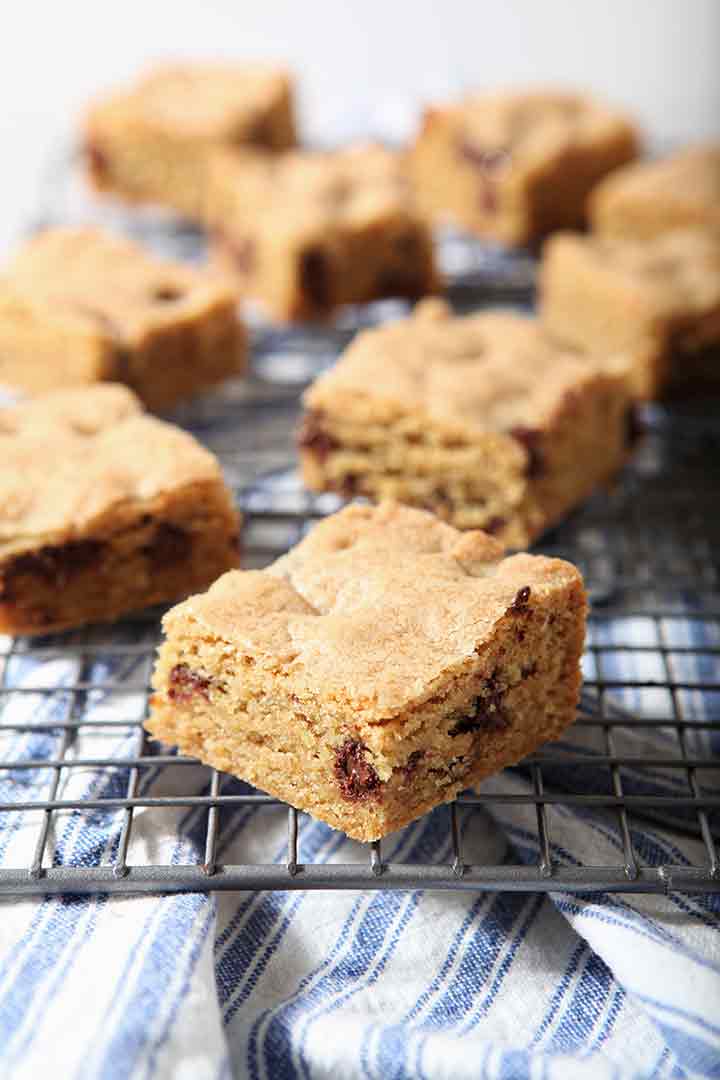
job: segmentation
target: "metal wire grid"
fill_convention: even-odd
[[[5,754],[0,773],[18,779],[18,791],[0,801],[0,814],[35,813],[39,820],[34,852],[27,865],[0,869],[0,895],[234,889],[391,888],[661,891],[712,891],[720,888],[718,828],[720,756],[712,756],[720,731],[720,492],[720,424],[698,411],[673,414],[655,410],[644,449],[616,489],[595,498],[537,549],[574,559],[584,570],[594,601],[587,655],[586,695],[574,732],[593,741],[587,753],[548,746],[497,782],[434,812],[447,815],[451,857],[443,863],[386,862],[380,842],[367,846],[362,861],[328,865],[303,857],[298,812],[288,807],[286,859],[225,865],[217,857],[221,817],[250,806],[280,806],[276,800],[148,741],[142,727],[154,648],[159,637],[158,612],[148,612],[113,629],[97,629],[44,639],[8,641],[0,657],[0,746],[22,733],[52,733],[57,749],[40,759]],[[297,419],[295,397],[253,381],[202,403],[180,417],[219,452],[245,515],[246,565],[262,566],[299,539],[313,521],[334,508],[334,498],[308,496],[287,464],[287,438]],[[205,819],[202,862],[190,865],[136,865],[127,857],[138,813],[165,813],[169,808],[200,809]],[[552,815],[561,808],[615,817],[622,841],[622,858],[613,866],[566,866],[553,852]],[[484,866],[468,854],[473,825],[486,828],[486,813],[506,804],[533,808],[539,857],[532,862]],[[51,844],[53,814],[117,813],[116,842],[105,858],[90,866],[66,865]],[[703,856],[693,866],[659,864],[639,850],[634,825],[651,816],[701,839]],[[74,678],[60,687],[17,683],[12,666],[54,659],[73,660]],[[66,793],[65,778],[83,770],[112,771],[118,794],[78,798]],[[119,757],[76,753],[84,735],[120,728],[131,734],[131,748]],[[68,704],[63,718],[16,717],[6,706],[26,694],[36,702],[59,697]],[[171,795],[145,794],[142,781],[148,770],[180,769],[194,781]],[[637,779],[660,774],[680,777],[685,787],[657,792]],[[614,675],[619,654],[638,662],[638,676]],[[621,704],[649,691],[653,702],[640,711],[624,712]],[[89,703],[121,701],[110,717],[95,715]],[[528,794],[510,790],[512,773],[531,782]],[[128,663],[136,675],[108,677],[106,671]],[[135,714],[123,715],[122,699],[142,702]],[[29,774],[42,780],[33,787],[21,782]],[[256,835],[264,828],[262,814],[253,825]],[[598,784],[598,768],[608,779]]]
[[[51,732],[56,742],[52,755],[36,759],[9,754],[0,763],[0,776],[38,775],[42,781],[27,799],[22,783],[0,803],[0,814],[33,813],[40,818],[33,857],[26,866],[0,868],[0,894],[111,892],[273,888],[396,888],[663,891],[673,889],[700,891],[720,889],[717,847],[718,785],[705,781],[708,773],[717,781],[720,722],[720,514],[720,422],[704,408],[649,414],[651,431],[643,451],[614,492],[597,497],[537,549],[572,559],[583,568],[594,604],[587,654],[586,694],[575,730],[598,738],[588,755],[550,747],[528,759],[519,772],[531,783],[532,795],[483,788],[434,813],[447,815],[452,858],[441,864],[387,862],[380,843],[369,845],[357,862],[329,865],[303,860],[297,811],[287,809],[287,851],[284,861],[222,865],[217,858],[221,817],[248,806],[279,807],[278,801],[147,741],[142,727],[154,650],[159,637],[158,612],[146,613],[111,630],[93,630],[39,641],[0,642],[0,744],[22,732]],[[334,497],[309,498],[288,466],[290,434],[297,420],[297,388],[330,363],[356,330],[404,310],[402,301],[347,309],[331,328],[277,328],[253,319],[254,379],[226,384],[222,393],[201,399],[175,415],[219,455],[244,513],[245,566],[262,566],[298,541],[313,520],[336,508]],[[55,223],[95,223],[124,231],[165,256],[202,259],[202,235],[153,211],[129,214],[119,204],[91,202],[78,180],[75,156],[63,152],[49,166],[34,228]],[[500,300],[527,301],[534,278],[534,261],[529,255],[497,251],[449,231],[439,237],[439,256],[456,308]],[[128,858],[138,812],[161,813],[170,808],[197,808],[205,817],[202,863],[188,865],[135,864]],[[538,860],[527,864],[485,865],[469,856],[467,817],[483,825],[483,811],[505,804],[530,805],[536,821]],[[567,867],[553,856],[551,815],[564,806],[616,817],[624,855],[618,865]],[[107,857],[89,867],[66,864],[51,843],[54,814],[118,813],[117,840]],[[633,820],[652,817],[700,837],[704,857],[694,866],[650,865],[633,838]],[[73,660],[75,677],[63,686],[19,685],[12,675],[14,664],[54,659]],[[117,776],[118,795],[79,799],[66,796],[64,778],[89,768]],[[74,755],[85,732],[127,729],[132,741],[125,756]],[[179,768],[196,778],[191,790],[157,798],[144,794],[143,781],[149,770]],[[62,698],[68,705],[63,719],[15,721],[9,706],[25,694],[34,701]],[[637,790],[637,772],[659,770],[684,777],[686,790],[667,794]],[[142,706],[135,716],[95,717],[89,701],[138,695]],[[620,655],[656,666],[653,677],[613,677],[613,660]],[[104,678],[104,667],[130,662],[138,678]],[[637,694],[665,695],[658,708],[637,708]],[[653,739],[649,747],[625,744],[646,734]],[[625,641],[617,637],[618,626],[635,630]],[[607,783],[598,785],[597,768],[607,769]],[[616,704],[629,698],[632,714]],[[638,621],[644,628],[645,640],[637,640]],[[694,677],[683,677],[687,660]]]

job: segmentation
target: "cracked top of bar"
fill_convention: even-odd
[[[164,133],[218,140],[252,138],[257,125],[277,101],[289,93],[290,77],[284,69],[262,64],[238,64],[218,62],[196,62],[156,65],[141,75],[135,84],[97,103],[91,111],[90,116],[109,111],[121,111]]]
[[[403,166],[402,155],[377,144],[367,143],[336,151],[290,151],[280,155],[270,155],[244,149],[219,149],[212,157],[210,211],[221,231],[227,217],[248,215],[254,221],[259,215],[280,232],[293,224],[309,229],[313,226],[333,224],[359,227],[390,212],[410,212],[412,208],[412,192]]]
[[[591,357],[581,351],[549,340],[533,317],[500,310],[455,318],[444,301],[428,300],[418,305],[412,317],[360,333],[331,371],[320,377],[304,395],[305,407],[319,411],[331,407],[334,414],[346,404],[349,417],[353,415],[359,399],[369,398],[377,410],[384,408],[390,420],[394,405],[403,412],[414,409],[446,425],[485,431],[509,432],[520,427],[541,428],[552,421],[554,414],[571,403],[574,395],[599,378],[621,377],[626,361]]]
[[[616,212],[633,211],[643,216],[652,214],[656,200],[660,200],[666,210],[665,219],[670,226],[678,213],[686,224],[720,224],[720,143],[707,143],[688,147],[657,160],[642,160],[618,169],[605,178],[594,190],[590,198],[590,213],[593,225],[603,231],[614,226],[613,216]]]
[[[197,634],[222,640],[240,664],[253,664],[256,675],[292,680],[292,688],[304,700],[321,701],[324,710],[352,708],[363,721],[379,723],[402,710],[447,690],[448,681],[477,662],[478,653],[499,632],[511,633],[529,608],[540,612],[548,601],[583,592],[579,571],[566,561],[522,554],[503,559],[503,546],[482,532],[459,532],[428,513],[387,502],[378,507],[352,505],[318,524],[297,547],[263,571],[236,571],[225,574],[205,594],[194,596],[171,610],[163,619],[167,634],[189,620]]]
[[[633,131],[625,115],[585,95],[553,90],[499,91],[470,95],[457,104],[429,108],[428,113],[446,115],[460,124],[466,137],[473,143],[488,149],[501,146],[511,153],[514,163],[545,161],[549,154],[563,152],[569,147],[593,147],[595,143],[621,128]]]
[[[233,308],[236,299],[231,288],[216,278],[182,263],[156,258],[131,241],[96,228],[58,227],[39,232],[22,247],[0,276],[0,317],[4,310],[15,317],[25,310],[56,326],[132,346],[150,332],[184,327],[185,321],[216,307]]]
[[[0,559],[44,544],[57,544],[82,536],[120,527],[133,521],[140,505],[194,484],[221,483],[221,470],[215,457],[187,433],[174,426],[146,415],[133,392],[119,385],[105,384],[86,388],[58,391],[0,410]]]
[[[558,251],[582,260],[583,266],[605,274],[614,275],[632,290],[639,290],[653,311],[664,315],[681,314],[695,311],[704,312],[710,307],[720,304],[720,216],[717,228],[684,228],[668,231],[642,241],[598,234],[557,233],[547,241],[546,259]],[[628,313],[628,318],[645,316],[643,307]]]

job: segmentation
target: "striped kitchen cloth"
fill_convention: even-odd
[[[3,900],[0,910],[0,1075],[10,1078],[245,1078],[418,1078],[707,1077],[720,1076],[720,895],[611,895],[607,894],[274,892]],[[22,733],[0,732],[2,761],[53,759],[61,734],[47,726],[72,716],[111,723],[83,729],[68,756],[124,758],[136,750],[136,730],[117,723],[140,718],[144,705],[137,654],[110,658],[77,649],[44,656],[15,654],[7,661],[6,684],[22,691],[6,697],[0,722],[32,725]],[[539,859],[534,809],[515,804],[462,814],[467,862],[498,864]],[[207,812],[191,809],[139,809],[127,860],[132,864],[201,862]],[[558,865],[622,863],[622,844],[617,816],[588,808],[551,808],[552,855]],[[243,807],[222,811],[217,856],[224,863],[284,861],[287,813],[280,807]],[[112,858],[119,841],[123,814],[104,810],[54,814],[47,848],[57,865],[92,866]],[[703,864],[704,847],[682,819],[651,822],[630,818],[634,849],[645,864]],[[447,810],[441,808],[383,843],[386,860],[437,862],[450,859]],[[37,836],[39,813],[0,813],[0,867],[28,866]],[[349,862],[361,857],[358,846],[324,825],[302,816],[299,849],[306,862]],[[125,795],[129,771],[121,766],[111,770],[76,769],[63,772],[57,797]],[[207,773],[200,766],[168,766],[143,770],[139,792],[151,795],[207,790]],[[43,797],[54,774],[49,770],[1,770],[0,801]],[[683,780],[669,770],[622,770],[627,792],[675,792]],[[658,659],[651,649],[639,654],[620,650],[605,676],[636,679]],[[661,752],[672,733],[624,730],[622,753]],[[696,647],[719,645],[717,626],[675,619],[673,632]],[[520,768],[488,783],[488,790],[532,791],[528,773]],[[705,683],[718,680],[719,654],[686,652]],[[690,694],[689,715],[720,718],[720,702],[711,695]],[[656,690],[628,692],[621,705],[659,715]],[[640,644],[650,630],[639,617],[604,632]],[[577,726],[565,735],[565,745],[592,755],[591,729]],[[118,689],[89,691],[80,705],[70,690],[83,662],[82,679]],[[607,791],[607,769],[584,768],[583,789]],[[544,772],[549,789],[564,782],[549,765]],[[696,740],[690,750],[712,749]]]

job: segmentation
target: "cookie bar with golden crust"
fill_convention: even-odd
[[[207,585],[238,563],[239,520],[216,459],[185,431],[144,414],[136,397],[124,386],[110,385],[60,391],[0,411],[0,634],[41,634],[97,621],[108,621],[151,604],[174,600]]]
[[[594,232],[621,240],[649,240],[667,231],[689,227],[711,227],[720,230],[720,143],[691,146],[661,159],[637,162],[619,169],[596,186],[589,199],[589,217]]]
[[[580,226],[585,220],[586,198],[593,186],[609,172],[638,156],[638,134],[626,117],[583,95],[561,91],[533,90],[476,94],[455,105],[428,108],[411,155],[411,171],[421,209],[434,220],[449,219],[475,233],[511,246],[529,245],[554,229]]]
[[[439,300],[419,304],[413,317],[358,334],[334,368],[316,380],[304,396],[306,414],[298,437],[303,479],[308,489],[366,496],[376,501],[386,498],[432,510],[459,528],[479,528],[498,536],[509,546],[521,548],[555,522],[621,467],[629,452],[630,389],[623,364],[592,362],[584,354],[549,341],[534,318],[502,310],[458,318]]]
[[[668,391],[699,389],[720,385],[720,229],[683,229],[664,233],[642,241],[602,235],[557,234],[545,244],[539,279],[540,297],[539,317],[547,332],[565,343],[601,353],[623,353],[630,358],[635,389],[639,397],[653,399]]]
[[[287,149],[296,144],[291,78],[285,70],[272,66],[207,62],[164,65],[151,69],[132,85],[91,106],[85,119],[84,148],[89,177],[96,190],[109,191],[131,201],[163,204],[196,221],[202,218],[206,192],[208,158],[216,147],[251,145],[271,151]]]
[[[250,152],[219,152],[211,159],[207,220],[212,236],[211,251],[216,267],[232,276],[243,295],[262,302],[272,315],[285,320],[325,317],[340,305],[393,297],[416,298],[438,290],[431,231],[416,210],[400,155],[382,147],[364,144],[333,152],[297,151],[278,156]]]
[[[246,358],[246,334],[238,317],[235,292],[209,274],[180,263],[157,259],[129,241],[94,228],[53,228],[38,234],[21,249],[0,277],[0,383],[32,393],[102,381],[122,382],[131,387],[151,410],[162,410],[244,369]]]
[[[586,598],[580,573],[569,562],[520,554],[505,559],[500,543],[480,532],[462,534],[427,513],[387,503],[380,507],[352,506],[321,522],[299,545],[265,570],[227,573],[206,594],[192,597],[164,616],[165,634],[153,680],[155,691],[147,727],[153,736],[247,781],[365,842],[384,836],[560,735],[574,718],[581,680],[579,664],[584,638]]]

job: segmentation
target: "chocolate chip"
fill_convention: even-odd
[[[528,602],[531,594],[531,586],[525,586],[518,591],[512,603],[507,610],[507,614],[520,615],[528,614],[529,608]]]
[[[505,692],[499,688],[496,672],[485,681],[483,693],[474,698],[467,710],[466,709],[447,733],[452,737],[480,730],[491,731],[501,731],[506,729],[510,722],[502,707]]]
[[[393,244],[397,252],[408,262],[418,261],[422,258],[423,252],[423,245],[420,234],[417,231],[414,230],[398,233],[394,239]]]
[[[169,677],[167,695],[170,700],[179,703],[186,703],[191,700],[194,695],[199,694],[209,701],[209,689],[212,683],[211,679],[200,674],[185,663],[181,663],[172,668]]]
[[[338,448],[339,444],[322,426],[323,413],[311,410],[304,415],[298,434],[298,447],[311,451],[319,462],[324,462],[332,451]]]
[[[107,156],[103,150],[95,143],[89,141],[86,144],[84,150],[88,165],[93,176],[100,182],[106,179],[109,171],[109,164]]]
[[[327,255],[321,248],[310,248],[300,254],[299,269],[299,278],[301,290],[306,296],[312,306],[318,309],[326,309],[332,305],[332,276],[330,264]]]
[[[506,519],[500,516],[495,516],[491,518],[482,527],[485,532],[491,535],[495,535],[505,527],[507,523]]]
[[[458,154],[465,160],[477,168],[489,172],[494,172],[507,164],[510,156],[509,151],[505,148],[485,148],[467,139],[462,139],[458,144]]]
[[[348,801],[360,802],[378,798],[380,794],[381,782],[373,766],[365,759],[366,747],[357,740],[349,738],[340,746],[335,748],[335,756],[334,775],[339,785],[342,797]]]
[[[536,663],[532,663],[527,666],[523,666],[521,669],[521,678],[526,679],[536,675],[538,670],[538,667]]]
[[[448,784],[462,777],[469,771],[471,763],[464,755],[460,755],[450,760],[445,766],[432,768],[427,771],[429,775],[437,776]]]
[[[403,269],[393,269],[384,271],[379,275],[374,293],[377,298],[404,298],[412,300],[418,299],[427,292],[427,279],[417,268]]]
[[[625,415],[625,444],[627,448],[633,448],[637,443],[646,433],[646,428],[639,411],[638,407],[633,405],[627,411]]]
[[[358,477],[352,474],[349,474],[343,477],[339,485],[339,491],[344,497],[349,499],[354,497],[358,492],[360,486]]]
[[[425,750],[417,750],[410,754],[404,766],[401,766],[405,781],[409,781],[417,770],[418,767],[421,761],[425,756]]]
[[[189,533],[183,528],[172,523],[160,522],[150,542],[142,548],[142,552],[158,571],[183,562],[189,558],[192,547],[192,539]]]
[[[257,146],[271,146],[273,143],[271,122],[267,116],[263,115],[257,117],[252,120],[245,133],[244,142]]]
[[[11,604],[18,599],[17,590],[20,578],[26,576],[34,577],[45,584],[60,588],[65,587],[75,575],[97,564],[101,558],[106,545],[101,541],[93,540],[72,541],[64,545],[46,546],[38,550],[16,556],[10,560],[0,572],[0,600]]]
[[[112,378],[117,381],[128,383],[131,381],[132,368],[132,354],[129,349],[121,347],[115,347],[112,352],[112,365],[113,371]]]
[[[481,209],[488,215],[496,213],[498,206],[496,175],[505,165],[509,159],[509,152],[504,148],[487,149],[479,146],[471,141],[464,139],[458,143],[458,152],[459,156],[477,170],[480,182],[479,189],[479,201]]]
[[[545,473],[546,465],[544,454],[539,446],[542,436],[539,430],[521,426],[517,426],[510,429],[509,434],[526,449],[527,454],[526,477],[531,478],[537,478]]]
[[[161,286],[152,291],[152,299],[157,302],[163,303],[176,301],[182,298],[183,294],[182,290],[174,286]]]

